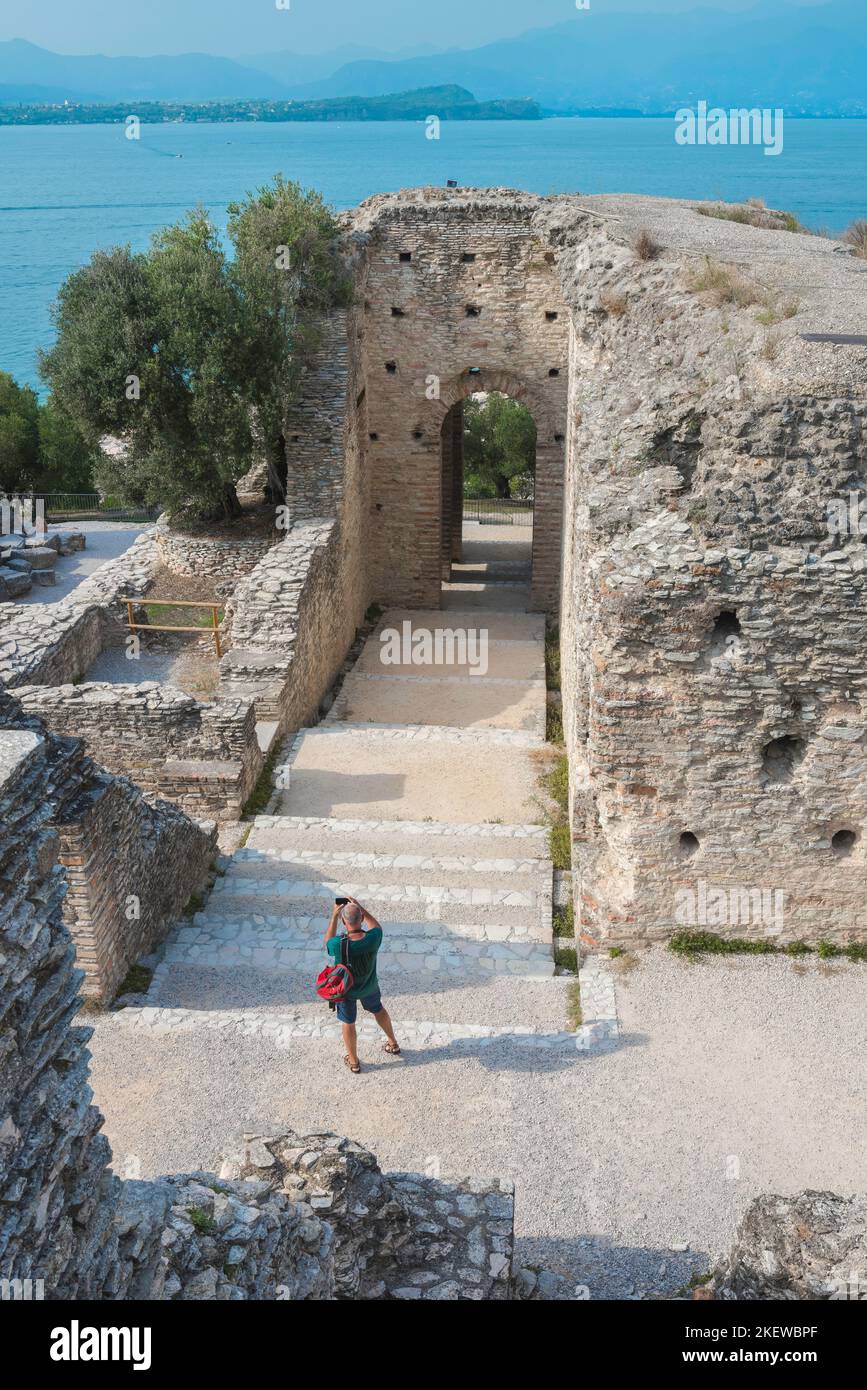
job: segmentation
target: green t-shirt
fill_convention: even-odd
[[[366,932],[363,939],[349,942],[349,967],[352,972],[355,982],[354,988],[347,993],[345,999],[359,1001],[379,991],[376,969],[378,951],[382,943],[382,927],[375,927]],[[340,963],[342,936],[336,936],[327,943],[327,952],[336,962]]]

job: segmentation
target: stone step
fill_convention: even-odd
[[[262,918],[281,923],[302,917],[325,925],[335,897],[345,892],[357,897],[378,921],[391,930],[392,924],[406,922],[462,930],[529,933],[534,939],[551,940],[551,895],[493,887],[469,889],[442,889],[400,885],[343,884],[339,879],[330,883],[249,879],[233,876],[216,883],[206,905],[206,916]]]
[[[525,937],[497,941],[488,934],[498,928],[444,928],[441,923],[397,923],[390,925],[376,967],[380,979],[422,974],[464,979],[495,973],[541,978],[554,976],[554,964],[550,944]],[[177,928],[164,947],[165,965],[193,965],[229,971],[243,965],[308,974],[313,980],[326,962],[321,921],[304,918],[271,926],[254,922],[232,921],[197,913],[193,926]]]
[[[540,737],[527,731],[333,723],[306,730],[294,743],[287,766],[276,769],[277,785],[289,786],[280,796],[277,808],[281,814],[335,817],[437,820],[457,824],[499,819],[511,823],[530,819],[538,802],[538,768],[531,755],[544,746]]]
[[[291,1013],[261,1013],[243,1010],[207,1010],[147,1007],[126,1007],[117,1018],[123,1030],[145,1031],[152,1036],[200,1031],[217,1031],[223,1039],[233,1031],[246,1037],[263,1036],[279,1049],[290,1046],[293,1040],[313,1039],[340,1040],[340,1025],[329,1010],[321,1012],[314,1017]],[[440,1021],[407,1019],[399,1022],[399,1040],[406,1047],[446,1046],[461,1042],[479,1045],[503,1044],[530,1049],[587,1049],[587,1040],[579,1033],[544,1029],[530,1025],[496,1026],[473,1023],[445,1023]],[[358,1038],[361,1043],[383,1043],[382,1035],[375,1022],[359,1011]]]
[[[406,629],[382,625],[377,637],[367,642],[351,674],[398,677],[426,675],[464,679],[474,684],[490,680],[545,681],[544,653],[540,642],[515,639],[499,640],[489,636],[487,623],[477,621],[467,627],[444,623],[440,613],[438,625],[429,628],[422,624],[414,624]],[[442,657],[473,656],[475,662],[456,660],[447,664],[430,666],[417,664],[425,652],[418,644],[418,634],[435,634],[429,640],[436,655],[438,639]],[[442,634],[456,631],[473,634],[469,639],[465,635],[460,644],[443,636],[436,638],[437,629]],[[400,633],[400,649],[398,654],[393,638],[383,643],[381,634]],[[412,657],[415,648],[416,660],[394,662],[390,659],[395,655]],[[484,675],[479,674],[479,654],[485,656],[486,668]]]
[[[315,878],[313,871],[323,870],[329,880],[374,875],[377,882],[387,881],[402,884],[415,884],[419,881],[452,887],[475,888],[494,885],[536,889],[550,888],[551,863],[537,857],[514,858],[410,853],[380,853],[375,850],[317,848],[295,849],[259,848],[248,843],[246,847],[236,850],[231,858],[232,874],[267,879],[303,878],[305,870]]]
[[[258,816],[246,844],[245,852],[305,858],[312,853],[328,856],[350,854],[385,856],[394,861],[409,856],[420,859],[463,859],[469,862],[498,861],[504,873],[508,862],[519,872],[524,862],[541,861],[549,873],[548,852],[549,834],[546,827],[532,824],[470,823],[457,826],[451,823],[426,821],[284,816]]]
[[[442,606],[445,611],[460,610],[497,611],[515,613],[529,610],[530,590],[527,584],[476,582],[445,582],[442,587]]]
[[[393,675],[352,672],[347,678],[327,718],[327,723],[350,721],[359,724],[370,722],[430,726],[452,726],[464,729],[498,729],[521,730],[531,734],[541,742],[544,738],[546,714],[546,689],[544,680],[509,679],[490,677],[473,679],[465,676],[452,676],[442,668],[431,668],[421,673]]]
[[[518,641],[536,644],[545,642],[545,615],[520,612],[493,611],[485,616],[483,624],[480,624],[478,609],[472,608],[463,611],[453,603],[447,615],[440,609],[417,609],[413,610],[393,608],[386,611],[374,635],[368,642],[378,641],[380,632],[386,628],[401,630],[404,622],[409,621],[415,630],[435,631],[446,629],[479,629],[482,625],[487,633],[489,643]]]
[[[531,577],[531,566],[528,562],[514,561],[468,562],[470,563],[453,562],[451,570],[451,583],[480,582],[491,584],[501,583],[528,584]]]

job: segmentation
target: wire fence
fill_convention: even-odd
[[[463,498],[463,512],[464,520],[483,524],[500,524],[526,526],[533,526],[533,501],[522,502],[515,499],[487,498]]]

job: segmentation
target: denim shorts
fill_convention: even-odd
[[[344,1000],[338,1002],[336,1007],[337,1017],[341,1023],[352,1024],[356,1023],[358,1000]],[[360,1001],[364,1010],[374,1014],[379,1013],[383,1008],[381,994],[379,990],[364,998]]]

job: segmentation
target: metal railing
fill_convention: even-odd
[[[127,607],[127,626],[133,631],[141,630],[194,633],[201,635],[212,631],[218,660],[223,656],[219,630],[219,615],[222,611],[222,605],[216,602],[187,600],[174,600],[155,598],[131,598],[127,596],[120,599]],[[211,627],[203,626],[176,626],[149,622],[139,623],[134,620],[134,606],[147,608],[152,607],[181,608],[201,608],[211,610]]]
[[[155,520],[161,510],[159,506],[144,507],[126,506],[114,497],[103,497],[97,493],[51,493],[35,492],[33,497],[44,502],[47,522],[55,522],[92,519],[131,522],[149,522]]]
[[[476,521],[482,524],[504,524],[532,526],[534,505],[532,501],[521,501],[514,499],[490,498],[465,498],[463,500],[463,516],[465,521]]]

